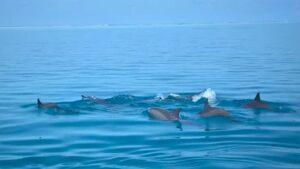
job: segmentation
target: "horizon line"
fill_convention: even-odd
[[[212,23],[170,23],[150,24],[110,24],[80,25],[59,25],[29,26],[0,26],[0,29],[84,29],[111,28],[134,28],[153,27],[179,27],[200,26],[216,26],[221,25],[219,26],[226,25],[254,25],[275,24],[300,24],[300,21],[293,21],[295,22],[287,21],[272,21],[268,22],[232,22]]]

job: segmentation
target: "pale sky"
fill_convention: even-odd
[[[82,26],[91,25],[114,24],[168,24],[187,23],[196,24],[219,23],[225,23],[229,22],[238,23],[253,23],[276,22],[300,22],[300,0],[0,0],[0,26],[62,26],[67,25]]]

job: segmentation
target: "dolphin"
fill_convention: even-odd
[[[97,98],[93,96],[89,96],[81,95],[83,100],[87,100],[98,104],[105,104],[108,102],[104,99]]]
[[[179,112],[180,114],[181,109],[179,108],[172,111],[168,111],[160,108],[149,108],[148,110],[148,114],[152,119],[159,120],[175,121],[179,121],[180,119]]]
[[[204,105],[204,109],[203,111],[199,113],[201,117],[206,118],[216,116],[230,117],[230,113],[226,111],[225,110],[220,108],[213,107],[212,108],[209,104],[207,100]]]
[[[37,99],[37,104],[39,108],[50,109],[58,109],[59,108],[57,104],[55,103],[43,103],[39,100],[41,99]]]
[[[269,105],[265,103],[262,102],[260,97],[260,93],[258,92],[256,95],[254,100],[249,103],[248,102],[245,106],[245,108],[263,109],[270,109]]]

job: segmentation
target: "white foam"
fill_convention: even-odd
[[[178,98],[182,97],[178,94],[174,93],[169,93],[171,94],[164,94],[166,95],[162,94],[157,94],[155,97],[155,99],[160,100],[164,100],[168,98],[170,96],[174,98]]]
[[[214,103],[216,100],[216,95],[215,91],[214,91],[210,88],[207,89],[199,94],[193,95],[192,97],[192,101],[195,102],[199,101],[200,99],[204,98],[208,99],[209,104],[210,103]]]
[[[165,98],[166,97],[162,94],[157,94],[155,98],[155,99],[160,100],[164,100]]]
[[[181,96],[177,94],[173,93],[171,93],[168,95],[176,98],[180,98]]]

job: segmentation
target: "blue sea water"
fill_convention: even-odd
[[[162,26],[94,28],[1,28],[0,33],[0,168],[178,168],[276,168],[293,169],[300,168],[300,24],[252,24],[248,25],[218,25]],[[148,107],[158,107],[167,109],[182,108],[181,123],[150,120],[147,114]],[[201,111],[206,97],[212,105],[225,109],[230,112],[233,119],[219,118],[201,119],[197,113]],[[254,98],[256,92],[261,92],[261,97],[272,106],[272,110],[255,110],[243,108],[244,104]],[[38,109],[36,103],[38,97],[44,102],[53,102],[58,104],[61,109]],[[97,104],[81,99],[81,95],[88,95],[106,99],[107,104]],[[192,101],[184,96],[194,96]]]

